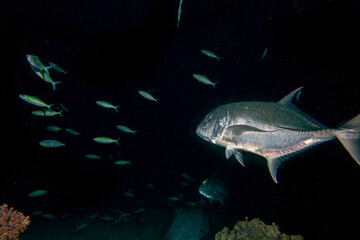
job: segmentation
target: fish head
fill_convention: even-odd
[[[200,185],[199,190],[200,195],[201,195],[213,201],[215,201],[220,202],[223,206],[224,202],[228,199],[229,194],[227,189],[223,183],[220,179],[214,178],[210,177],[212,178],[208,178]]]
[[[211,196],[211,194],[209,192],[210,189],[209,188],[208,179],[206,179],[206,181],[205,179],[201,185],[200,185],[199,189],[199,193],[203,196],[207,198],[210,198]]]
[[[229,112],[221,109],[215,109],[207,115],[206,116],[198,126],[198,127],[196,131],[197,135],[204,139],[204,140],[209,141],[215,144],[219,142],[221,139],[223,135],[224,131],[228,125],[229,119]]]

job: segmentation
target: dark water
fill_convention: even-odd
[[[359,4],[355,1],[248,1],[213,0],[209,1],[184,1],[179,32],[176,28],[178,1],[151,0],[97,1],[14,1],[0,4],[0,21],[2,80],[2,117],[0,195],[0,204],[6,203],[30,216],[32,223],[20,239],[162,239],[175,216],[175,209],[200,208],[207,214],[211,229],[207,239],[213,239],[214,234],[225,226],[231,227],[240,219],[257,217],[269,224],[276,222],[282,232],[302,235],[307,239],[348,239],[357,234],[360,221],[360,168],[338,141],[334,141],[315,147],[284,162],[278,171],[279,184],[274,183],[267,169],[265,159],[245,153],[245,169],[233,159],[226,160],[224,150],[200,139],[195,133],[196,126],[210,110],[222,104],[238,101],[277,101],[299,86],[304,86],[298,107],[331,128],[360,113],[360,89]],[[197,190],[202,181],[212,175],[221,178],[231,188],[232,200],[224,206],[203,202]],[[50,86],[33,73],[25,57],[26,53],[36,55],[46,65],[49,61],[57,63],[68,72],[68,76],[51,70],[53,81],[62,81],[54,92]],[[62,117],[42,118],[30,114],[36,108],[25,103],[17,96],[22,93],[39,97],[48,103],[61,103],[69,109]],[[91,214],[118,217],[121,212],[131,213],[126,222],[115,223],[88,219]],[[56,139],[65,143],[66,148],[46,149],[37,143],[45,139]],[[48,124],[76,130],[82,134],[76,137],[64,131],[55,134],[44,129]],[[120,137],[119,145],[102,145],[91,139],[97,136]],[[218,83],[215,88],[199,83],[191,76],[195,73],[204,74]],[[104,100],[120,106],[117,112],[97,106],[96,100]],[[208,49],[223,58],[218,62],[201,54],[199,49]],[[135,135],[122,133],[115,128],[119,123],[139,131]],[[151,102],[139,96],[138,90],[150,91],[159,101]],[[45,189],[49,192],[40,198],[28,198],[28,194],[37,189]],[[57,216],[53,221],[33,214],[37,210]],[[131,166],[117,166],[112,163],[120,159],[132,160]],[[195,180],[186,187],[181,173],[186,173]],[[101,160],[87,159],[83,156],[90,153],[101,155]],[[82,231],[74,233],[75,227],[84,223],[90,224]],[[135,198],[124,197],[123,193],[131,189]],[[266,56],[261,60],[264,48],[268,48]],[[139,208],[144,208],[145,212],[133,214]],[[179,201],[168,200],[174,196],[180,197]],[[190,206],[185,202],[195,202],[196,206]],[[147,187],[150,182],[155,188]]]

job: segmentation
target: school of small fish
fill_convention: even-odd
[[[69,109],[58,102],[49,104],[44,96],[45,101],[36,96],[21,93],[18,95],[20,99],[38,108],[30,112],[33,116],[49,119],[63,117],[65,118]],[[46,83],[51,85],[54,92],[58,84],[62,83],[59,87],[66,84],[62,81],[54,81],[50,74],[53,69],[67,77],[68,72],[57,64],[49,61],[47,66],[43,64],[38,56],[27,54],[26,59],[30,65],[31,70]],[[198,193],[211,201],[219,202],[223,206],[230,197],[229,193],[223,182],[213,176],[201,181],[198,187]],[[95,219],[106,222],[111,222],[115,224],[128,221],[131,215],[140,214],[147,211],[142,207],[128,212],[118,211],[114,214],[101,214],[96,213],[89,215],[85,222],[74,225],[74,232],[85,231],[89,225],[88,221]],[[186,196],[180,193],[172,194],[166,195],[166,200],[171,204],[184,203],[189,206],[193,207],[207,203],[203,200],[199,201],[186,201]],[[121,105],[115,101],[111,103],[106,99],[94,101],[94,105],[98,105],[99,111],[107,111],[113,114],[117,114]],[[101,146],[107,145],[118,148],[120,137],[116,136],[100,136],[93,136],[92,141]],[[217,78],[206,73],[193,73],[192,76],[200,83],[211,86],[215,89],[218,82],[212,80]],[[68,127],[52,125],[47,125],[46,130],[55,134],[63,130],[67,132],[69,136],[76,138],[81,132]],[[66,148],[66,144],[56,139],[46,139],[39,141],[39,145],[50,150],[55,148],[59,149]],[[124,132],[126,136],[137,135],[137,130],[133,130],[133,126],[130,127],[120,124],[112,126],[120,131],[114,131],[116,135]],[[112,161],[113,166],[117,168],[126,169],[132,166],[132,161],[126,158],[120,158]],[[159,99],[154,97],[151,91],[137,90],[138,94],[145,100],[152,101],[151,105],[159,104]],[[200,49],[200,53],[209,58],[209,61],[218,62],[223,58],[209,50],[205,49]],[[94,153],[92,148],[91,151],[83,153],[83,157],[89,161],[94,160],[94,162],[100,161],[104,157]],[[234,155],[239,162],[244,166],[241,153],[229,147],[227,142],[226,157]],[[185,187],[193,185],[198,181],[185,173],[180,175],[184,178],[180,186]],[[39,198],[48,195],[48,190],[38,189],[26,195],[30,198]],[[127,199],[136,199],[140,194],[132,188],[121,194]],[[52,214],[43,212],[40,210],[33,213],[47,219],[53,220],[56,216]],[[177,19],[177,29],[179,31],[183,0],[179,0]],[[198,135],[202,137],[206,140],[211,141],[214,136],[202,134],[207,128],[204,127],[197,131]],[[205,218],[201,212],[190,212],[190,217],[198,217],[199,224],[203,222]],[[244,128],[242,123],[241,133],[246,132],[261,132],[260,130],[248,127]],[[266,46],[259,60],[264,61],[269,48]],[[149,191],[157,188],[152,183],[148,183],[145,185]],[[275,169],[271,173],[275,182],[277,182]],[[208,231],[202,229],[203,225],[199,225],[197,232]],[[63,218],[70,216],[69,214],[63,214]],[[288,132],[292,129],[289,128],[283,128]],[[114,159],[113,155],[109,155],[110,160]],[[167,236],[171,236],[172,232],[170,230]],[[222,134],[219,140],[224,140]],[[193,224],[189,224],[189,228],[193,227]],[[219,119],[220,124],[224,124]],[[168,237],[170,240],[175,238]],[[231,130],[235,132],[236,128]],[[206,124],[208,119],[205,119]]]

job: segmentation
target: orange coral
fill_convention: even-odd
[[[26,230],[27,227],[30,223],[29,215],[25,217],[23,213],[17,211],[12,208],[13,207],[9,208],[7,204],[3,204],[0,208],[0,240],[18,240],[19,234]]]

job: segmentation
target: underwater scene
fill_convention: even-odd
[[[359,36],[360,2],[354,1],[321,0],[317,1],[293,0],[122,0],[28,1],[18,0],[0,2],[0,21],[2,80],[1,94],[2,114],[0,193],[0,239],[43,240],[245,240],[268,239],[274,240],[329,239],[358,239],[360,220],[360,54]]]

